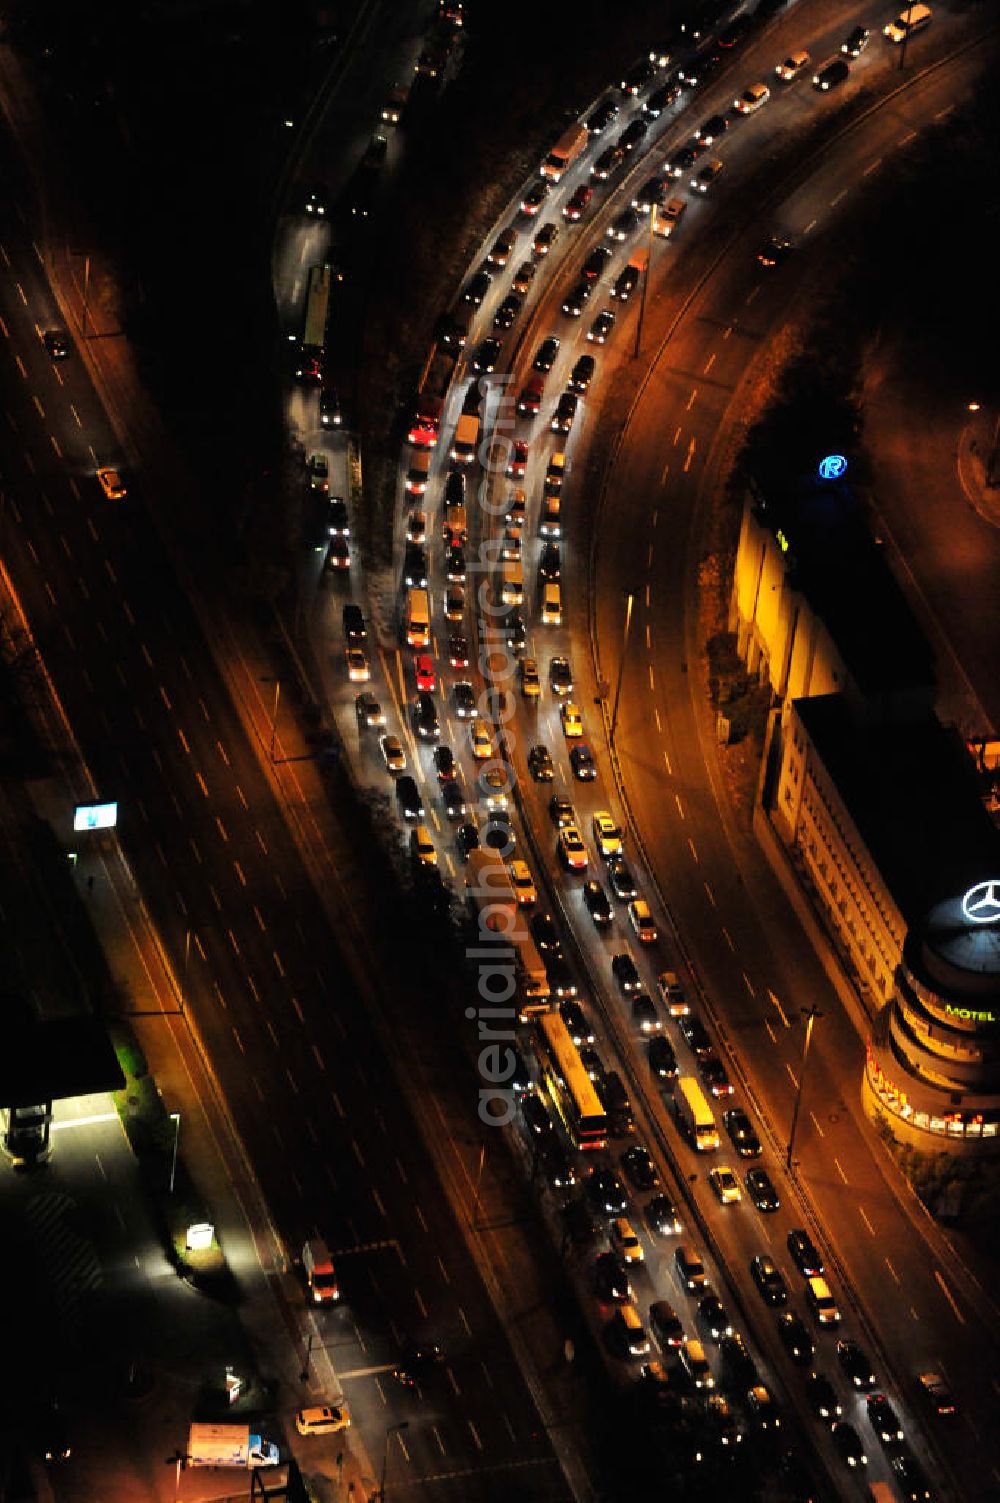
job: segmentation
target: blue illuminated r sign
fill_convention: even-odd
[[[846,472],[848,465],[846,457],[839,454],[824,456],[819,465],[818,470],[820,478],[824,480],[831,480],[839,478]]]

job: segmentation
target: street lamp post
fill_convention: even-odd
[[[378,1499],[380,1503],[384,1503],[385,1497],[387,1466],[390,1434],[406,1431],[409,1427],[409,1421],[400,1421],[386,1428],[383,1452]]]
[[[786,1167],[790,1172],[792,1168],[794,1143],[801,1104],[805,1074],[814,1023],[823,1014],[813,1002],[808,1009],[801,1009],[806,1021],[806,1029],[801,1058],[799,1076],[790,1129],[786,1160]]]
[[[650,207],[647,256],[645,269],[643,273],[633,358],[639,358],[640,351],[646,303],[647,288],[651,269],[654,230],[657,210],[655,204]]]
[[[613,747],[616,733],[625,662],[630,634],[632,614],[635,596],[634,591],[628,590],[626,594],[626,609],[622,649],[618,672],[610,732],[610,741]]]
[[[172,1196],[174,1192],[179,1140],[179,1133],[181,1116],[180,1112],[171,1112],[170,1119],[174,1124],[174,1131],[169,1184],[169,1192]]]
[[[270,759],[273,765],[275,761],[276,741],[276,731],[281,685],[280,678],[276,678],[270,730]]]

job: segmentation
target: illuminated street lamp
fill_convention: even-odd
[[[378,1503],[384,1503],[385,1498],[386,1478],[389,1443],[391,1434],[406,1431],[409,1427],[409,1421],[401,1421],[387,1427],[385,1434],[378,1498]]]
[[[633,358],[639,358],[644,322],[647,289],[651,270],[653,239],[657,214],[657,207],[654,202],[650,207],[649,220],[648,244],[645,269],[642,274],[642,283]]]
[[[618,672],[609,739],[613,747],[617,725],[625,662],[629,640],[635,592],[630,590],[626,592],[626,610],[622,649]]]
[[[791,1123],[786,1159],[786,1167],[790,1172],[792,1168],[794,1143],[801,1104],[805,1073],[810,1047],[813,1027],[815,1020],[823,1015],[814,1002],[808,1009],[802,1009],[803,1016],[807,1019],[796,1094]]]

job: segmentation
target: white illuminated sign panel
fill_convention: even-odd
[[[75,807],[73,831],[90,831],[115,827],[117,822],[118,802],[102,804],[84,805]]]
[[[1000,878],[981,882],[968,889],[962,900],[962,914],[968,922],[974,924],[992,924],[1000,922]]]

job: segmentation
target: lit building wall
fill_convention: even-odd
[[[749,497],[744,506],[730,609],[730,629],[736,633],[739,654],[750,670],[767,678],[776,697],[783,701],[843,690],[849,680],[845,665],[825,625],[795,583],[785,537],[761,521]]]
[[[801,874],[805,876],[830,930],[862,984],[880,1001],[890,997],[906,931],[905,922],[809,735],[793,699],[788,707],[775,805],[771,812],[772,822],[794,856]]]

